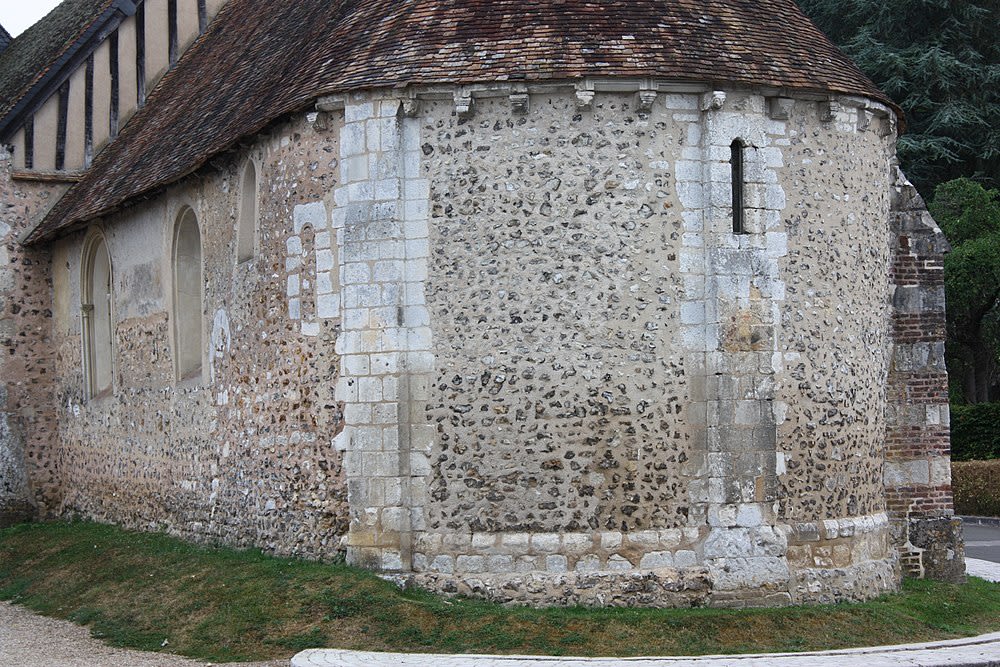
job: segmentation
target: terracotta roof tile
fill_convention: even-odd
[[[303,108],[319,95],[367,87],[514,80],[570,79],[588,76],[652,77],[675,81],[730,82],[817,92],[856,94],[891,103],[798,9],[793,0],[601,0],[388,0],[363,2],[359,0],[229,0],[208,30],[161,81],[142,110],[134,116],[116,141],[99,155],[89,173],[55,207],[28,240],[37,240],[110,212],[135,197],[155,191],[195,171],[212,156],[284,114]]]

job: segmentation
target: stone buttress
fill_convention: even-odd
[[[894,242],[892,318],[894,350],[888,382],[889,390],[885,483],[893,538],[900,552],[903,569],[908,575],[953,581],[964,580],[964,548],[960,521],[954,515],[951,485],[948,382],[945,360],[946,325],[943,257],[950,247],[915,189],[897,169],[892,194],[891,224]]]

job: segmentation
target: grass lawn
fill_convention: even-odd
[[[163,535],[134,533],[91,523],[27,524],[0,531],[0,597],[45,614],[77,621],[114,645],[156,651],[168,640],[167,650],[208,661],[262,660],[288,657],[301,649],[317,647],[421,652],[629,656],[817,650],[954,638],[1000,630],[1000,585],[972,579],[963,587],[924,581],[907,581],[903,593],[864,604],[743,611],[706,609],[662,610],[507,608],[479,601],[446,599],[419,591],[403,592],[367,572],[350,567],[268,557],[257,552],[194,546]]]

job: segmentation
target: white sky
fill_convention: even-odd
[[[15,37],[39,20],[60,3],[60,0],[0,0],[0,23],[11,35]]]

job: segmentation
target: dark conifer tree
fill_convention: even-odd
[[[903,108],[909,128],[899,141],[899,156],[903,169],[925,197],[930,195],[937,184],[962,176],[972,177],[988,186],[1000,186],[1000,40],[996,37],[1000,24],[1000,0],[798,0],[800,6],[873,80]]]

